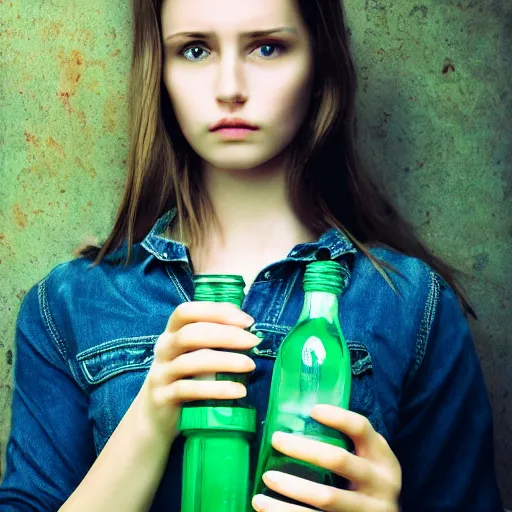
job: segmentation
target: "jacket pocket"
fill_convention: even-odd
[[[76,357],[78,368],[89,386],[89,395],[90,399],[88,415],[92,425],[96,453],[99,454],[127,411],[139,391],[154,358],[154,347],[159,335],[143,336],[117,339],[105,342],[78,353]]]
[[[88,349],[77,354],[76,359],[79,366],[87,382],[92,385],[97,385],[123,372],[132,371],[149,368],[154,358],[154,346],[159,335],[151,335],[127,338],[122,338],[106,342]]]
[[[349,409],[365,416],[369,418],[376,428],[380,424],[380,420],[377,409],[375,406],[375,394],[373,376],[373,363],[371,354],[365,344],[357,340],[351,340],[346,340],[350,352],[352,380],[352,385]],[[256,358],[260,357],[265,358],[276,359],[280,345],[290,330],[292,326],[282,326],[259,323],[255,323],[250,329],[251,332],[262,339],[261,343],[252,349],[252,356]]]

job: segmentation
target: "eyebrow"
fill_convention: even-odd
[[[256,31],[247,32],[242,34],[243,37],[254,38],[262,37],[277,33],[286,32],[297,34],[297,29],[293,27],[281,27],[273,29]],[[165,41],[167,42],[176,37],[180,36],[189,38],[206,39],[213,36],[213,32],[177,32],[179,33],[172,34],[166,37]]]

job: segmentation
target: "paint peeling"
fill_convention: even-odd
[[[442,73],[445,74],[447,74],[455,71],[455,64],[450,59],[446,59],[446,60],[443,65]]]

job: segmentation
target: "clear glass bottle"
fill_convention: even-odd
[[[351,440],[339,431],[321,424],[309,416],[315,404],[329,404],[348,409],[351,389],[351,363],[349,350],[343,335],[338,317],[338,298],[348,282],[349,271],[336,261],[314,261],[307,266],[303,281],[305,295],[303,309],[296,324],[282,342],[274,366],[267,413],[254,480],[253,496],[257,494],[265,494],[289,503],[295,502],[268,489],[262,479],[262,475],[269,470],[280,471],[328,485],[333,485],[333,475],[324,469],[286,456],[273,448],[271,443],[273,432],[280,431],[295,434],[348,449],[353,447]]]
[[[186,438],[183,463],[182,512],[238,512],[245,511],[250,497],[250,442],[256,431],[256,410],[243,399],[211,400],[188,402],[183,405],[179,428]],[[229,302],[241,308],[244,297],[245,282],[241,276],[233,275],[199,275],[194,277],[194,300],[217,302]],[[242,383],[247,386],[248,374],[218,374],[201,377],[205,380],[228,380]]]

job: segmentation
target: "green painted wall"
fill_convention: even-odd
[[[436,253],[469,274],[463,282],[481,320],[470,323],[485,374],[495,417],[496,461],[504,503],[512,509],[512,443],[512,411],[508,408],[512,389],[511,306],[512,291],[511,234],[511,126],[512,2],[505,0],[425,0],[421,5],[405,0],[346,0],[360,82],[360,129],[363,148],[377,180],[392,194],[401,210],[411,218],[421,237]],[[73,249],[87,236],[105,237],[109,231],[123,187],[127,152],[126,93],[131,41],[129,1],[30,0],[14,1],[0,0],[0,432],[1,478],[10,423],[14,323],[23,294],[58,263],[73,258]]]

